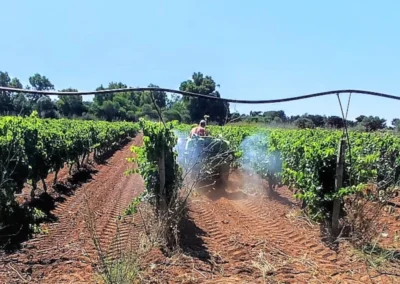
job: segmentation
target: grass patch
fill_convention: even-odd
[[[265,282],[272,276],[273,276],[276,270],[276,269],[273,264],[269,262],[267,258],[265,253],[262,251],[261,250],[259,254],[257,257],[256,261],[253,261],[253,266],[258,269],[261,273],[264,281]]]
[[[381,267],[390,262],[394,263],[395,262],[399,262],[400,260],[400,251],[392,249],[388,249],[382,248],[375,244],[369,244],[364,246],[358,251],[360,256],[372,267],[375,268]]]
[[[139,283],[138,280],[139,266],[137,258],[134,254],[124,254],[117,259],[113,259],[105,260],[102,264],[102,268],[97,278],[104,283],[109,284],[124,284]]]

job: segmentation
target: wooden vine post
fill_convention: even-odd
[[[158,163],[159,173],[160,187],[159,191],[161,207],[163,212],[165,212],[167,204],[166,200],[165,183],[165,154],[164,147],[162,147],[160,153],[160,155]]]
[[[345,155],[346,143],[345,139],[342,138],[339,143],[338,151],[336,168],[335,187],[335,192],[337,192],[342,188],[343,184],[343,178],[345,162]],[[332,232],[334,236],[338,236],[339,234],[339,218],[341,207],[341,200],[340,198],[336,198],[333,203],[332,218]]]

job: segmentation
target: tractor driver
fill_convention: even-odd
[[[206,125],[206,121],[205,120],[201,120],[198,126],[193,128],[190,133],[190,138],[194,137],[193,136],[193,135],[202,136],[206,136],[208,135],[208,131],[205,129]]]

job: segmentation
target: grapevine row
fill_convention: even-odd
[[[177,162],[177,153],[173,150],[178,140],[173,132],[175,122],[165,123],[147,121],[141,118],[139,124],[143,132],[143,147],[133,147],[131,150],[136,156],[128,160],[137,163],[138,168],[130,170],[133,173],[139,173],[145,181],[145,191],[138,197],[134,200],[125,212],[125,214],[134,214],[138,205],[144,200],[150,204],[154,212],[154,216],[158,223],[156,232],[157,238],[163,239],[164,249],[171,252],[178,243],[179,235],[179,223],[184,214],[185,203],[180,198],[180,191],[182,188],[182,172]]]
[[[44,181],[50,172],[55,172],[55,182],[60,169],[67,165],[71,168],[74,164],[79,168],[88,158],[90,153],[94,153],[95,159],[115,149],[123,140],[134,136],[139,129],[137,124],[122,122],[86,121],[62,119],[39,119],[35,113],[28,117],[0,117],[0,160],[2,176],[0,180],[2,187],[6,185],[17,193],[21,191],[26,182],[30,182],[32,186],[32,196],[40,180]]]

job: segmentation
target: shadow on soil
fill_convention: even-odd
[[[183,219],[180,225],[181,237],[179,245],[182,250],[185,254],[198,259],[205,262],[211,262],[211,256],[202,238],[203,237],[208,237],[209,235],[204,231],[196,225],[193,219],[189,217]]]
[[[108,164],[108,160],[114,155],[116,151],[118,151],[122,149],[132,140],[131,138],[127,138],[119,144],[114,146],[110,150],[103,153],[95,157],[94,158],[94,159],[97,164],[104,165]]]
[[[59,219],[51,212],[56,208],[57,204],[65,201],[67,196],[72,196],[77,188],[93,179],[92,175],[99,172],[90,167],[86,167],[75,173],[64,182],[58,183],[52,187],[53,191],[49,193],[42,190],[39,191],[36,197],[22,206],[15,205],[11,210],[14,211],[10,214],[10,220],[5,222],[9,223],[9,225],[1,230],[0,231],[0,248],[3,248],[7,253],[11,253],[21,248],[21,243],[26,241],[33,236],[33,227],[39,228],[40,223],[48,223],[55,222]],[[39,210],[41,211],[35,211],[35,209]]]
[[[279,188],[277,188],[270,190],[271,189],[267,189],[267,193],[266,194],[269,199],[272,200],[276,201],[283,205],[288,206],[299,206],[288,198],[284,196],[279,192]]]
[[[67,199],[63,196],[71,196],[76,192],[74,191],[84,184],[93,180],[93,175],[95,175],[98,171],[91,167],[84,167],[75,173],[66,180],[66,182],[60,182],[53,186],[54,192],[55,194],[42,193],[30,203],[30,206],[39,209],[45,213],[49,219],[44,221],[57,221],[57,218],[50,212],[56,208],[57,203],[62,203]]]
[[[93,180],[93,175],[97,174],[99,172],[98,171],[90,167],[85,167],[68,178],[66,182],[60,182],[56,184],[53,188],[56,193],[64,195],[69,196],[73,195],[75,190],[84,184]]]
[[[59,182],[53,186],[48,186],[49,192],[47,193],[38,188],[36,192],[36,197],[32,200],[28,201],[21,205],[16,202],[3,210],[9,212],[0,212],[2,214],[6,216],[3,220],[4,225],[0,230],[0,249],[2,249],[7,253],[12,253],[21,248],[21,244],[29,239],[33,236],[33,227],[39,228],[40,223],[49,223],[57,221],[57,218],[51,211],[55,209],[58,203],[64,202],[67,197],[74,195],[76,189],[93,179],[93,175],[99,171],[86,164],[64,182]],[[128,144],[133,139],[127,138],[118,145],[96,158],[96,164],[107,164],[109,159],[119,150]],[[35,208],[41,211],[41,213],[35,213]]]

